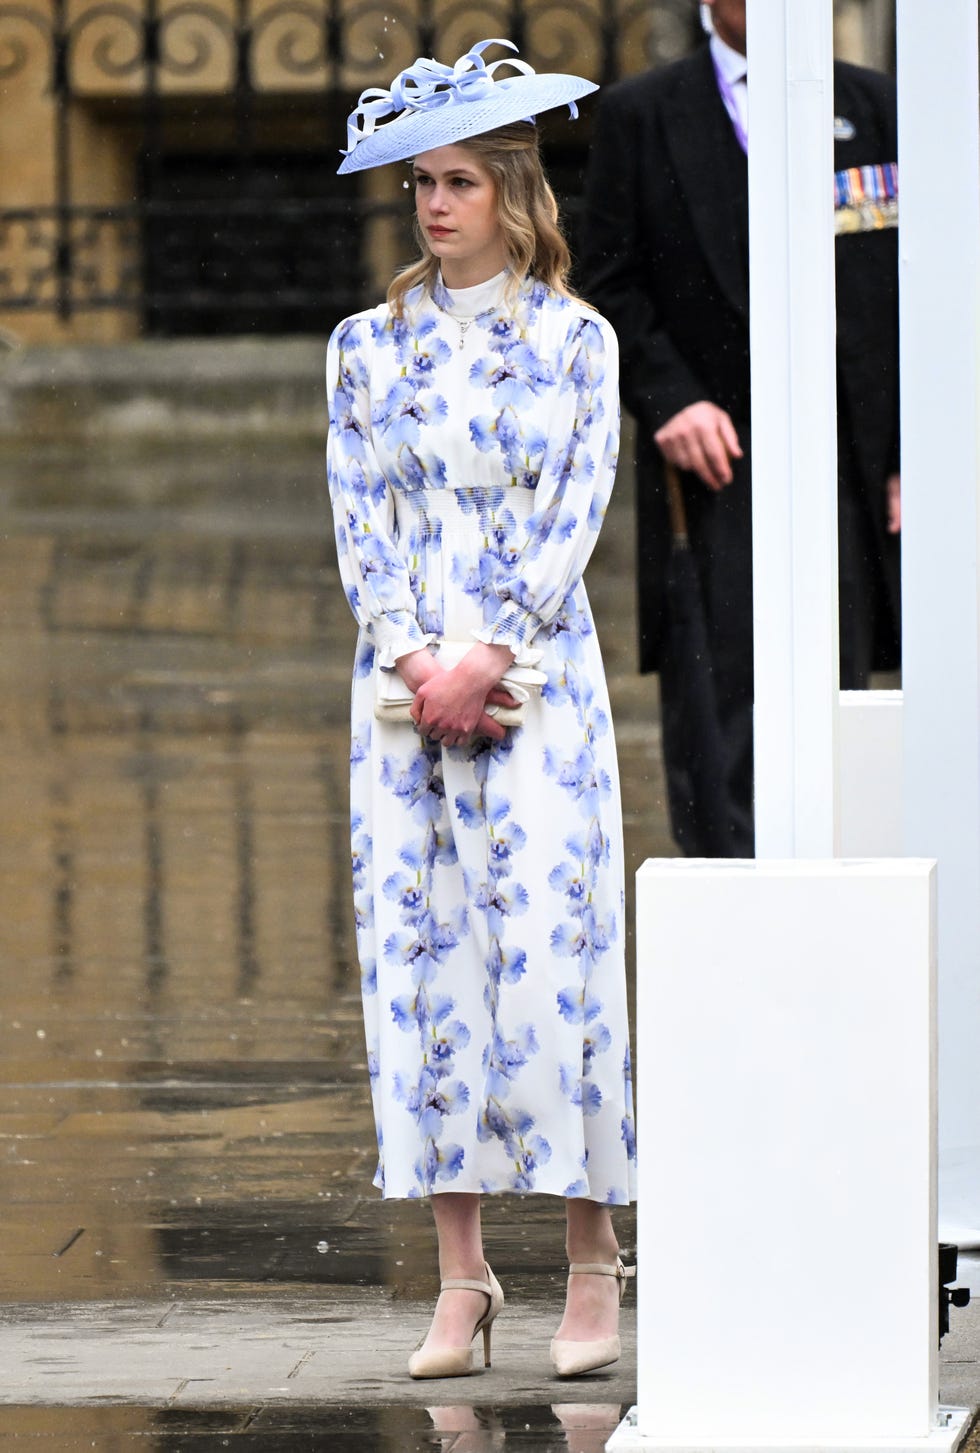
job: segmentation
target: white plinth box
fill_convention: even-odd
[[[903,695],[901,691],[865,691],[840,691],[839,700],[838,743],[840,857],[900,857],[905,853],[903,779],[904,770]]]
[[[648,861],[637,874],[637,1076],[639,1157],[638,1407],[608,1443],[609,1450],[952,1448],[966,1425],[963,1410],[945,1410],[937,1420],[937,1310],[935,1171],[935,874],[928,860]]]

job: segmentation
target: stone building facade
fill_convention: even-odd
[[[478,5],[467,0],[161,0],[0,0],[0,327],[9,342],[114,341],[140,336],[326,333],[336,318],[380,294],[393,268],[411,254],[408,198],[395,168],[341,179],[334,174],[346,116],[362,88],[385,83],[420,53],[452,58],[486,35],[509,35],[537,69],[572,69],[605,82],[683,53],[698,37],[697,10],[691,0],[528,0]],[[889,23],[885,0],[843,0],[837,7],[838,40],[849,57],[888,65]],[[550,170],[572,218],[588,139],[587,107],[575,127],[546,120],[545,141]]]

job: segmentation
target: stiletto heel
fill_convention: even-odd
[[[491,1366],[491,1342],[492,1324],[504,1306],[504,1294],[489,1265],[485,1263],[487,1278],[485,1282],[466,1279],[446,1279],[441,1284],[440,1290],[468,1290],[481,1292],[489,1298],[488,1309],[475,1325],[470,1342],[467,1346],[426,1351],[424,1343],[409,1357],[408,1374],[415,1379],[427,1379],[469,1375],[473,1373],[472,1342],[478,1332],[483,1332],[484,1366]]]
[[[573,1341],[555,1338],[551,1344],[551,1360],[556,1376],[566,1378],[593,1371],[611,1364],[618,1360],[621,1354],[621,1337],[617,1334],[611,1337],[589,1341]],[[619,1303],[623,1300],[627,1279],[635,1276],[635,1267],[626,1267],[618,1257],[615,1265],[592,1263],[574,1263],[569,1266],[569,1275],[586,1274],[613,1276],[617,1278],[619,1286]]]

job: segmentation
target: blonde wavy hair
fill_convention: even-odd
[[[561,229],[557,201],[545,175],[540,155],[537,127],[526,122],[516,122],[454,144],[471,152],[492,178],[495,185],[499,220],[503,231],[513,292],[528,273],[564,297],[574,297],[567,284],[572,257]],[[415,237],[422,256],[396,274],[387,292],[387,304],[394,317],[403,318],[406,293],[421,282],[431,294],[439,271],[439,259],[432,254],[415,218]]]

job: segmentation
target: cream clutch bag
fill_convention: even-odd
[[[513,707],[490,704],[486,712],[504,727],[523,726],[527,703],[540,693],[547,680],[547,675],[531,666],[521,666],[513,662],[498,684],[512,696],[518,704]],[[375,670],[375,716],[379,721],[412,723],[410,710],[414,697],[397,670]],[[438,657],[449,670],[458,663],[475,642],[471,640],[466,642],[443,641],[439,643]]]

